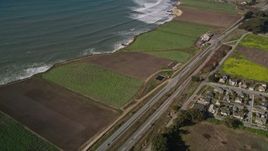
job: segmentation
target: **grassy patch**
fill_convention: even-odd
[[[187,61],[190,57],[192,55],[183,51],[160,51],[158,52],[147,52],[150,54],[155,56],[164,58],[172,60],[183,63]]]
[[[43,74],[43,78],[56,83],[65,87],[71,90],[79,93],[86,96],[89,96],[101,102],[118,108],[122,106],[130,100],[137,92],[139,88],[143,82],[139,80],[129,77],[115,73],[109,70],[104,69],[99,66],[85,63],[73,63],[57,67],[48,72]]]
[[[259,35],[249,34],[251,35],[247,35],[240,43],[240,45],[247,47],[253,48],[257,48],[259,49],[268,51],[268,37],[258,36]]]
[[[234,5],[226,3],[223,3],[217,2],[214,0],[183,0],[182,3],[183,5],[196,8],[198,9],[207,10],[222,12],[231,13],[229,14],[234,14],[236,13],[236,9]]]
[[[161,50],[180,49],[193,47],[194,44],[198,37],[204,33],[212,29],[213,28],[203,25],[196,24],[184,22],[172,21],[161,26],[157,29],[151,32],[146,33],[138,37],[135,42],[130,45],[130,46],[126,48],[126,50],[135,51],[151,52],[152,51]]]
[[[234,56],[229,58],[224,62],[222,70],[224,73],[235,76],[242,77],[248,79],[260,81],[268,81],[268,70],[267,68],[263,66],[252,62],[240,56]]]
[[[36,136],[29,131],[27,130],[21,125],[15,121],[6,116],[1,113],[0,114],[0,146],[1,150],[19,151],[28,150],[44,151],[48,151],[57,150],[54,146]]]

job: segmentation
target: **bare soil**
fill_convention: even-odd
[[[241,46],[240,45],[237,49],[239,53],[243,54],[243,56],[244,56],[249,60],[258,64],[260,64],[268,68],[268,52],[266,51],[261,50],[256,48],[250,48]]]
[[[223,45],[219,48],[218,48],[210,59],[206,64],[202,70],[203,73],[210,72],[215,69],[222,59],[232,48],[232,47],[227,45]]]
[[[6,113],[32,130],[56,145],[65,150],[76,150],[84,143],[107,126],[119,115],[118,111],[112,109],[108,107],[98,104],[93,101],[79,95],[73,93],[63,88],[35,77],[34,78],[9,85],[0,88],[0,110]]]
[[[263,151],[267,150],[268,145],[268,141],[267,138],[261,137],[245,131],[240,130],[236,130],[228,128],[223,125],[215,125],[210,123],[204,122],[192,126],[184,128],[185,132],[183,136],[183,140],[185,141],[186,145],[188,145],[190,150],[195,151],[239,151],[237,150]]]
[[[211,26],[222,27],[227,27],[231,25],[237,21],[240,17],[241,16],[231,15],[227,13],[223,13],[208,11],[200,10],[184,6],[180,8],[182,11],[183,12],[181,16],[175,18],[175,20],[190,22],[207,25]]]
[[[126,75],[143,80],[145,79],[157,71],[163,68],[168,68],[173,62],[173,61],[152,56],[152,55],[136,52],[119,52],[117,53],[109,54],[95,55],[81,60],[81,61],[96,64],[112,70],[121,74]]]

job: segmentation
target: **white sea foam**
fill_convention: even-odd
[[[174,5],[174,1],[170,0],[133,0],[136,4],[137,6],[132,8],[133,12],[134,12],[130,17],[137,20],[150,24],[161,24],[165,22],[170,21],[173,17],[173,15],[171,13],[171,9],[172,9]]]
[[[22,71],[21,72],[17,71],[18,72],[20,72],[18,74],[10,73],[7,72],[5,78],[1,79],[0,81],[0,85],[4,85],[11,82],[24,79],[29,78],[36,74],[40,73],[45,72],[51,68],[53,66],[51,65],[38,65],[34,64],[29,67],[24,67],[26,68]]]

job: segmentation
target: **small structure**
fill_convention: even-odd
[[[201,104],[206,106],[210,104],[210,100],[207,98],[199,97],[197,101],[197,103]]]
[[[248,87],[246,83],[247,82],[242,81],[238,83],[238,85],[240,88],[247,89]]]
[[[225,91],[221,88],[217,87],[215,87],[214,90],[215,93],[223,94],[224,92]]]
[[[228,85],[235,86],[236,86],[238,82],[236,81],[238,80],[229,79],[228,83],[230,84]]]
[[[260,85],[258,86],[257,86],[256,90],[260,92],[265,92],[266,90],[266,85]]]
[[[161,75],[158,75],[156,78],[156,80],[163,81],[161,80],[165,79],[165,77]]]
[[[218,110],[218,108],[213,105],[215,104],[211,104],[209,107],[208,112],[212,113],[213,115],[216,114],[217,114]]]
[[[236,119],[243,120],[244,118],[244,113],[241,111],[237,111],[239,112],[234,112],[233,115],[233,117],[238,118]]]
[[[223,76],[219,79],[219,83],[225,84],[227,82],[228,78],[229,77],[225,75]]]
[[[224,107],[223,107],[219,110],[221,110],[220,114],[221,112],[221,115],[225,116],[229,116],[231,113],[229,109],[230,108]]]
[[[208,42],[211,38],[211,37],[214,35],[210,33],[206,33],[201,36],[201,41],[204,43]]]
[[[216,100],[216,101],[215,105],[220,106],[221,104],[219,100]]]
[[[248,89],[251,91],[254,91],[254,87],[250,86]]]
[[[240,105],[243,101],[242,98],[238,97],[236,97],[235,100],[236,103],[240,103]]]
[[[267,114],[261,114],[257,113],[255,118],[255,122],[260,125],[265,125],[267,122]]]

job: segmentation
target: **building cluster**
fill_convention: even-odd
[[[253,81],[249,81],[243,80],[232,78],[226,75],[221,75],[223,76],[219,75],[221,76],[218,75],[218,83],[236,87],[244,89],[247,89],[253,91],[264,92],[268,92],[268,90],[267,83],[262,83]]]
[[[197,46],[199,47],[203,47],[204,46],[211,40],[214,35],[214,33],[208,32],[200,36],[199,41],[198,39]]]
[[[245,124],[249,126],[256,127],[262,127],[260,128],[266,127],[268,119],[268,97],[262,96],[263,95],[250,94],[246,93],[241,90],[234,90],[229,88],[212,86],[207,86],[201,94],[196,95],[194,99],[195,103],[194,107],[196,108],[203,109],[207,110],[211,115],[220,120],[222,120],[227,117],[235,118],[239,120]]]

